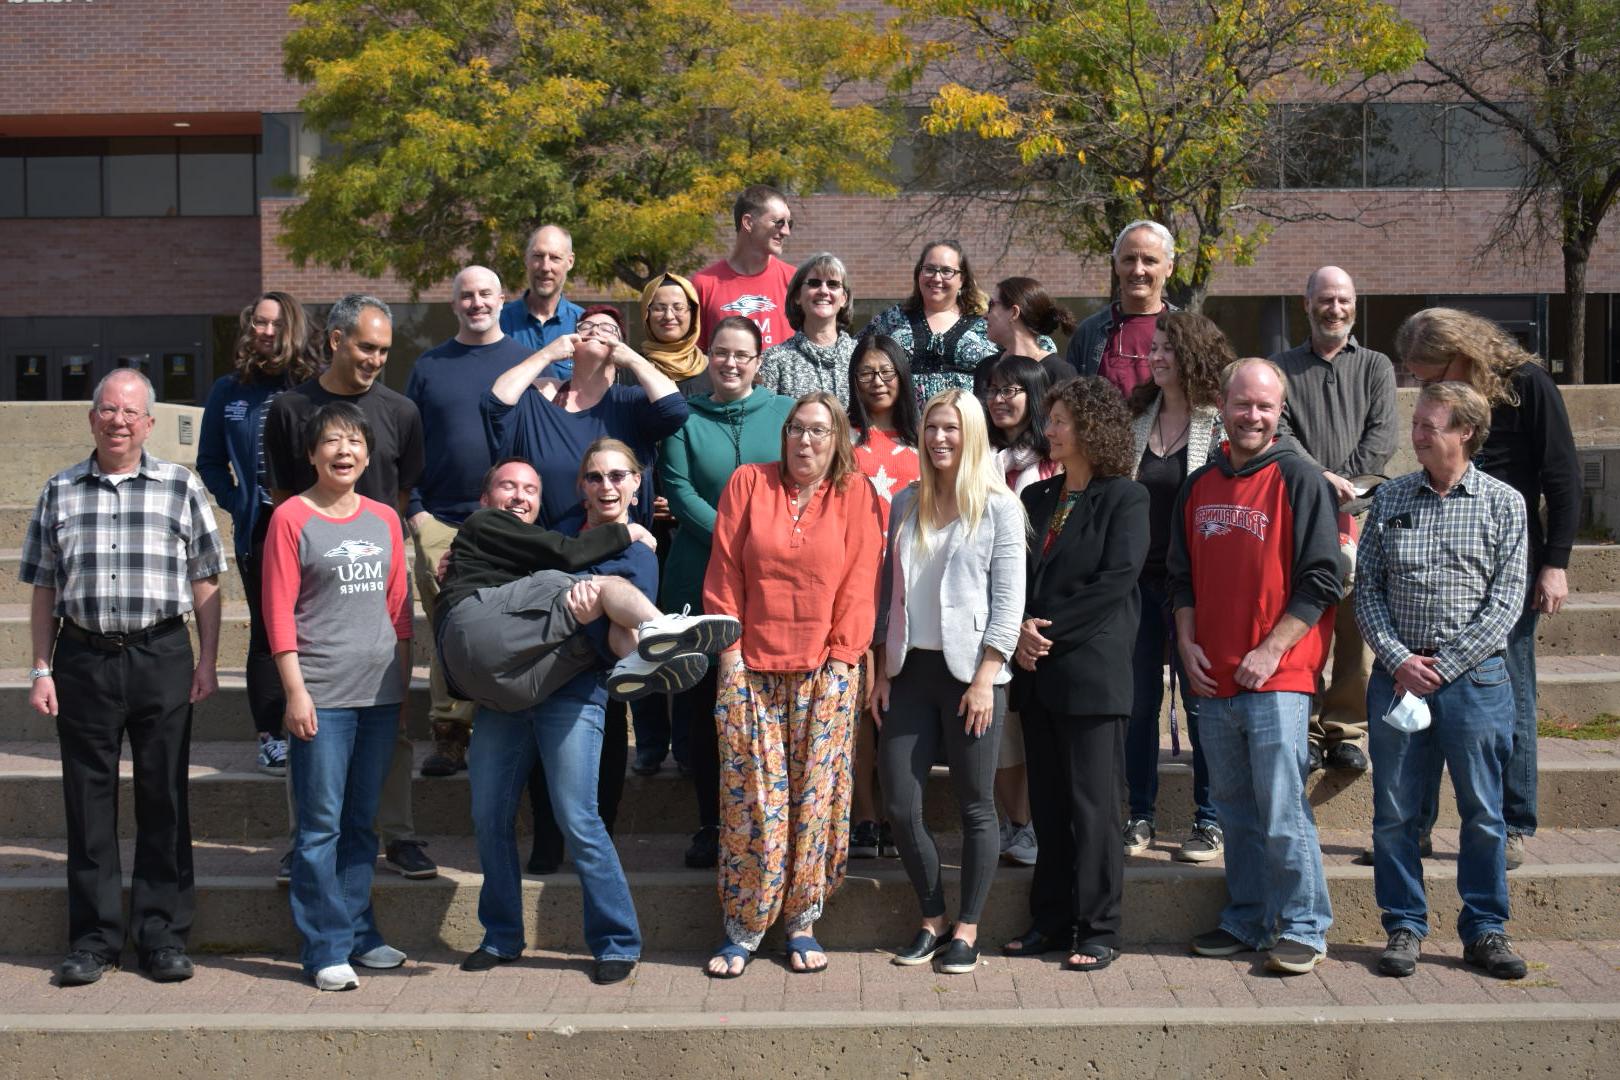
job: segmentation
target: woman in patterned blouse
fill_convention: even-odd
[[[856,344],[850,335],[852,294],[846,266],[830,252],[821,252],[802,262],[789,283],[786,302],[787,317],[796,335],[764,352],[757,383],[792,399],[821,390],[833,394],[845,408],[851,400],[847,369]]]

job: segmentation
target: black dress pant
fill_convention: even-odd
[[[245,672],[249,708],[257,733],[281,737],[286,704],[282,683],[270,651],[262,607],[262,574],[265,540],[271,515],[269,507],[263,507],[255,524],[248,554],[238,559],[238,569],[244,585],[250,620],[250,630]]]
[[[715,710],[717,695],[717,661],[693,687],[672,699],[676,717],[684,716],[687,731],[688,765],[694,785],[700,828],[717,828],[719,823],[719,749]]]
[[[1127,716],[1089,716],[1057,714],[1032,701],[1022,711],[1031,810],[1039,851],[1030,892],[1031,924],[1041,932],[1062,942],[1073,931],[1077,943],[1119,947],[1124,869],[1122,806],[1124,801],[1123,744]]]
[[[132,877],[129,932],[142,958],[161,947],[184,947],[194,916],[194,882],[187,788],[192,710],[189,698],[193,667],[191,643],[183,622],[143,644],[107,651],[64,637],[59,639],[53,658],[59,710],[57,719],[68,836],[67,873],[70,951],[88,951],[110,961],[120,954],[125,940],[118,831],[119,755],[126,731],[131,745],[136,839]]]
[[[628,755],[629,726],[627,702],[610,699],[605,707],[603,736],[598,779],[598,802],[599,814],[610,836],[614,830],[618,807],[622,799]],[[533,854],[541,861],[560,864],[564,853],[564,841],[552,810],[543,764],[538,759],[529,779],[528,790],[534,822]]]

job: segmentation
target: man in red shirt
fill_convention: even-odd
[[[792,215],[781,192],[761,183],[746,188],[736,200],[733,210],[736,237],[730,254],[691,276],[700,301],[700,347],[706,350],[714,327],[723,319],[734,314],[748,318],[760,328],[764,349],[793,336],[786,319],[786,295],[795,268],[780,259],[784,242],[791,233]]]
[[[1342,580],[1333,490],[1291,437],[1275,437],[1287,387],[1284,373],[1270,361],[1254,358],[1236,361],[1224,371],[1219,402],[1228,442],[1185,482],[1178,500],[1167,565],[1179,647],[1189,685],[1201,698],[1199,728],[1211,778],[1211,797],[1226,837],[1228,902],[1217,928],[1193,938],[1192,951],[1203,956],[1228,956],[1251,950],[1268,950],[1267,968],[1284,973],[1306,973],[1324,958],[1332,915],[1311,807],[1305,791],[1310,703],[1325,657]]]

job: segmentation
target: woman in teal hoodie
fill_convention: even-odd
[[[678,524],[663,570],[660,600],[664,610],[678,611],[687,606],[699,613],[719,497],[732,473],[743,464],[779,460],[783,428],[795,399],[753,385],[761,362],[762,338],[754,322],[735,315],[722,320],[713,331],[708,352],[712,393],[689,397],[690,416],[684,426],[660,445],[661,490]],[[706,868],[716,866],[718,826],[718,756],[714,717],[716,678],[713,668],[696,686],[672,699],[676,725],[685,719],[700,825],[684,857],[687,867]]]

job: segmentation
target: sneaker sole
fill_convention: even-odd
[[[1035,857],[1028,857],[1015,854],[1011,851],[1006,851],[1001,853],[1000,857],[1002,862],[1007,865],[1030,867],[1035,865],[1037,860]]]
[[[657,661],[672,654],[693,652],[707,655],[718,653],[739,639],[741,631],[740,621],[724,616],[706,616],[678,633],[655,633],[642,637],[638,643],[637,651],[641,657],[650,661]]]
[[[700,652],[683,652],[663,657],[651,672],[619,675],[610,674],[608,680],[608,695],[618,700],[631,701],[655,694],[671,694],[683,692],[700,681],[709,668],[709,656]]]
[[[275,777],[282,778],[286,776],[286,765],[275,765],[260,763],[257,767],[259,772],[263,774]]]
[[[384,866],[389,870],[404,878],[411,880],[425,880],[434,878],[438,876],[438,868],[427,870],[407,870],[385,859]]]
[[[851,846],[848,853],[850,858],[867,859],[875,859],[879,857],[879,853],[878,848],[874,846],[866,847],[859,847]]]
[[[976,971],[979,962],[975,961],[971,964],[941,964],[937,965],[937,969],[940,973],[951,975],[971,974]]]
[[[1128,856],[1133,856],[1138,855],[1148,850],[1152,847],[1153,840],[1148,841],[1140,844],[1128,844],[1124,845],[1124,853]]]
[[[1178,850],[1173,857],[1175,861],[1194,863],[1201,863],[1211,861],[1221,856],[1224,852],[1224,848],[1220,849],[1204,851],[1188,851],[1184,849]]]
[[[1307,961],[1297,963],[1288,961],[1284,961],[1274,956],[1268,955],[1265,965],[1267,970],[1287,974],[1304,974],[1309,972],[1325,960],[1325,954],[1315,954]]]
[[[1250,947],[1241,943],[1216,947],[1201,947],[1195,944],[1190,946],[1192,952],[1196,955],[1207,958],[1226,958],[1245,952],[1251,951]]]
[[[1400,978],[1408,977],[1414,974],[1417,966],[1415,961],[1408,964],[1404,962],[1388,962],[1381,957],[1377,963],[1377,969],[1380,974],[1386,976]]]
[[[891,955],[891,963],[896,966],[907,967],[915,967],[929,964],[937,955],[945,950],[949,944],[949,939],[939,944],[936,948],[925,954],[913,957],[902,957],[897,954]]]

